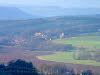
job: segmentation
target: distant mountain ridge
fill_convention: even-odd
[[[34,15],[39,15],[47,17],[56,16],[62,16],[75,15],[94,15],[92,14],[96,15],[94,14],[99,14],[100,12],[99,8],[66,8],[54,6],[43,6],[39,7],[40,6],[36,7],[19,7],[20,9],[28,13],[30,13]],[[34,13],[33,14],[33,12],[34,12]]]
[[[34,16],[23,11],[15,7],[0,7],[0,20],[22,20],[27,19],[38,18],[40,16]]]

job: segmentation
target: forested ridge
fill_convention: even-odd
[[[23,36],[27,35],[31,36],[35,33],[38,32],[43,33],[49,36],[51,35],[51,37],[57,37],[55,38],[59,37],[58,35],[64,32],[66,37],[71,36],[75,36],[80,34],[87,33],[99,32],[100,26],[100,18],[96,16],[66,16],[62,17],[58,17],[44,18],[36,19],[24,20],[20,20],[10,21],[12,20],[5,21],[1,20],[0,23],[0,34],[3,35],[18,35],[22,36],[23,33]]]

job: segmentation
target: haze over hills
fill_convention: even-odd
[[[40,6],[42,7],[38,6],[37,7],[35,6],[31,7],[19,7],[20,9],[28,13],[35,15],[39,15],[47,17],[56,16],[61,16],[74,15],[88,15],[99,14],[100,12],[99,8],[66,8],[54,6]],[[34,13],[33,14],[33,12],[34,12]]]
[[[16,6],[18,7],[8,6],[10,7],[5,6],[1,6],[0,9],[0,20],[23,20],[27,19],[40,18],[48,17],[61,16],[67,16],[70,15],[70,16],[74,15],[72,16],[77,15],[92,15],[99,14],[100,11],[99,8],[66,8],[54,6],[34,6],[30,7],[29,5],[29,7],[25,6],[24,7],[18,6],[20,7]]]
[[[23,11],[18,8],[14,7],[0,7],[0,20],[22,20],[27,19],[38,18],[40,16],[35,16],[27,13]]]

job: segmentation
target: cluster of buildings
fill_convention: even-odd
[[[38,39],[47,40],[60,39],[64,38],[64,33],[62,33],[57,36],[55,36],[57,35],[53,36],[50,34],[38,33],[34,33],[34,34],[31,39],[31,40],[35,40],[33,39],[37,40]],[[29,39],[24,39],[20,38],[22,39],[16,39],[12,41],[16,44],[26,43],[29,42]]]
[[[34,34],[35,38],[38,38],[46,40],[59,39],[65,38],[64,37],[65,35],[66,34],[62,33],[58,35],[53,36],[50,34],[46,34],[48,35],[41,33],[36,33]]]

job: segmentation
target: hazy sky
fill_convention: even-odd
[[[26,6],[57,6],[70,8],[74,7],[87,8],[93,8],[97,7],[95,8],[100,8],[100,0],[0,0],[0,5],[3,6],[1,5],[5,6],[8,5],[19,6],[17,5]]]

